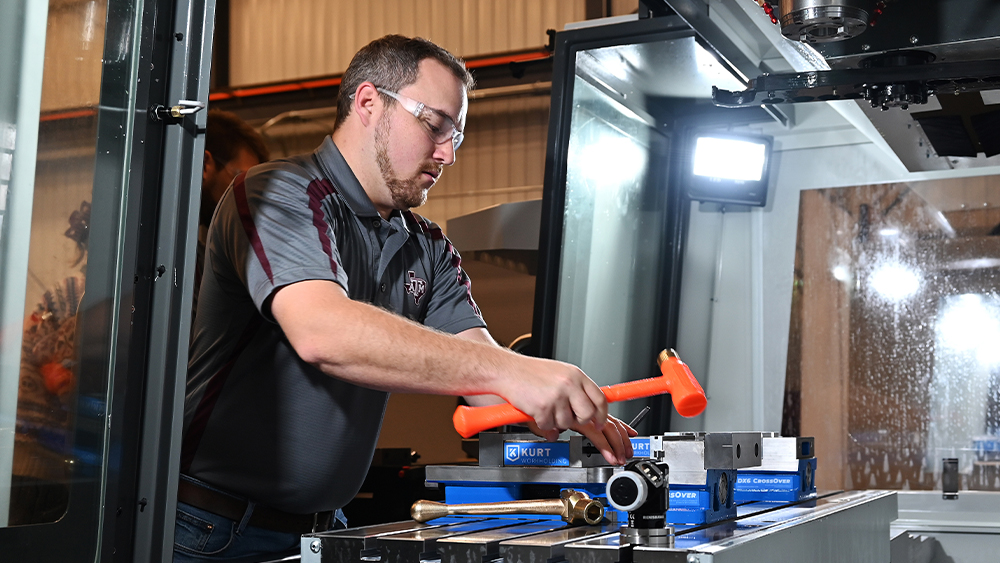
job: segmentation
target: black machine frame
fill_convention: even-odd
[[[70,483],[68,510],[57,522],[0,528],[0,559],[15,561],[60,561],[68,563],[102,561],[162,561],[171,559],[179,459],[179,441],[192,301],[192,284],[205,123],[205,112],[189,115],[175,123],[156,119],[156,108],[170,107],[180,100],[207,100],[215,0],[147,0],[140,2],[108,0],[100,97],[96,118],[98,131],[86,290],[82,304],[79,350],[79,399],[75,408],[74,447],[94,454],[94,460],[79,460]]]
[[[532,337],[529,353],[546,358],[553,357],[555,340],[568,165],[576,60],[580,51],[694,36],[696,41],[710,52],[717,52],[712,44],[680,16],[667,14],[615,24],[567,30],[555,34],[550,117],[548,133]],[[662,184],[665,196],[658,201],[663,217],[661,237],[666,244],[658,280],[657,303],[651,305],[660,318],[653,340],[662,348],[676,347],[678,336],[682,270],[692,198],[688,194],[693,140],[697,134],[743,125],[784,119],[770,107],[722,108],[687,98],[646,97],[630,95],[623,103],[655,120],[655,130],[666,138],[668,145],[665,153],[656,157],[666,164],[660,167],[665,173],[654,179]],[[660,433],[669,431],[672,408],[666,396],[646,399],[651,411],[637,430],[641,433]],[[657,376],[656,366],[651,363],[649,376]],[[729,62],[718,56],[725,67],[732,68]],[[630,374],[630,379],[640,378],[643,374]]]
[[[578,51],[652,41],[690,31],[690,27],[677,16],[663,16],[606,26],[590,27],[560,32],[555,35],[551,103],[545,169],[537,278],[536,282],[531,353],[540,357],[551,358],[553,354],[559,285],[560,254],[563,241],[564,213],[576,59]],[[676,344],[681,272],[688,217],[687,199],[684,193],[682,172],[685,168],[686,151],[678,151],[675,143],[668,151],[667,174],[662,179],[666,197],[661,199],[664,216],[662,236],[667,242],[666,256],[659,278],[659,302],[653,305],[662,320],[653,339],[667,348]],[[643,423],[646,428],[668,429],[671,409],[664,397],[649,398],[650,414]],[[670,123],[657,118],[660,133],[670,133]]]

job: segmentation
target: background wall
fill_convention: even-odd
[[[45,62],[43,73],[44,86],[41,105],[42,112],[71,108],[94,106],[98,103],[102,58],[104,50],[104,32],[106,17],[106,1],[82,0],[51,0],[49,4],[49,15],[46,35]]]
[[[343,72],[355,52],[370,40],[391,33],[425,37],[463,57],[541,47],[547,43],[546,29],[561,29],[565,23],[586,19],[586,0],[559,0],[539,2],[532,0],[375,0],[367,2],[314,0],[245,0],[231,3],[231,83],[238,85],[268,82]]]
[[[550,100],[548,86],[543,84],[530,93],[485,99],[474,99],[470,102],[465,140],[457,153],[456,164],[446,168],[438,183],[429,191],[428,202],[416,211],[446,229],[447,219],[497,204],[541,198]],[[316,117],[291,119],[262,130],[273,159],[312,151],[332,130],[335,113],[331,110],[328,114]]]

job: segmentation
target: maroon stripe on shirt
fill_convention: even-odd
[[[265,273],[272,284],[274,283],[271,267],[265,252],[248,205],[244,180],[245,180],[245,173],[241,173],[234,181],[233,191],[237,208],[244,230],[257,257]]]
[[[445,250],[451,254],[451,266],[455,268],[458,283],[466,288],[467,296],[466,294],[467,301],[476,315],[482,318],[481,312],[478,306],[473,299],[471,291],[471,280],[467,277],[463,276],[463,272],[461,268],[461,258],[452,244],[448,240]],[[425,220],[420,218],[410,211],[406,211],[410,219],[417,223],[423,233],[427,234],[434,240],[447,240],[444,235],[442,231],[439,227],[432,227],[430,223]]]
[[[238,359],[250,342],[262,323],[262,317],[255,315],[248,324],[241,335],[228,360],[209,380],[204,393],[196,409],[189,427],[182,440],[181,465],[181,473],[189,470],[212,413],[230,372]]]
[[[445,238],[442,230],[437,226],[432,227],[430,223],[424,219],[419,217],[411,211],[406,211],[410,218],[412,220],[417,223],[423,233],[431,235],[432,240],[441,240]]]
[[[316,227],[321,245],[329,260],[331,270],[336,276],[338,269],[337,264],[333,257],[330,237],[327,234],[328,225],[325,220],[323,210],[321,205],[324,198],[336,193],[336,190],[330,181],[326,179],[314,180],[308,185],[307,191],[309,199],[309,207],[312,212],[313,225]]]

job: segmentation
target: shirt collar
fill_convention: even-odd
[[[398,210],[393,210],[390,214],[389,221],[400,230],[409,233],[411,232],[408,224],[402,212]]]
[[[369,217],[378,216],[377,210],[350,167],[330,136],[327,136],[319,147],[314,151],[314,155],[325,175],[334,180],[335,186],[354,214],[361,217]]]
[[[352,170],[330,136],[327,136],[321,145],[314,152],[315,157],[324,173],[328,176],[337,180],[335,185],[353,213],[360,217],[378,217],[379,215],[370,198],[363,188]],[[399,229],[409,233],[411,232],[407,222],[399,210],[393,210],[389,216],[388,221]]]

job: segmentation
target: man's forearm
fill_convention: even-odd
[[[272,311],[298,355],[327,374],[362,386],[386,391],[462,395],[477,395],[497,392],[497,375],[514,369],[519,358],[512,353],[478,338],[460,338],[433,330],[373,306],[330,293],[343,290],[329,281],[300,282],[283,289],[275,296]],[[297,303],[309,303],[308,310]]]
[[[487,342],[478,342],[437,332],[370,305],[350,300],[340,285],[324,280],[311,280],[296,283],[279,289],[272,298],[271,311],[298,355],[325,373],[362,386],[389,391],[465,395],[493,394],[503,398],[535,420],[540,429],[567,428],[589,421],[602,428],[607,419],[607,403],[599,387],[577,367],[567,363],[518,355]]]

